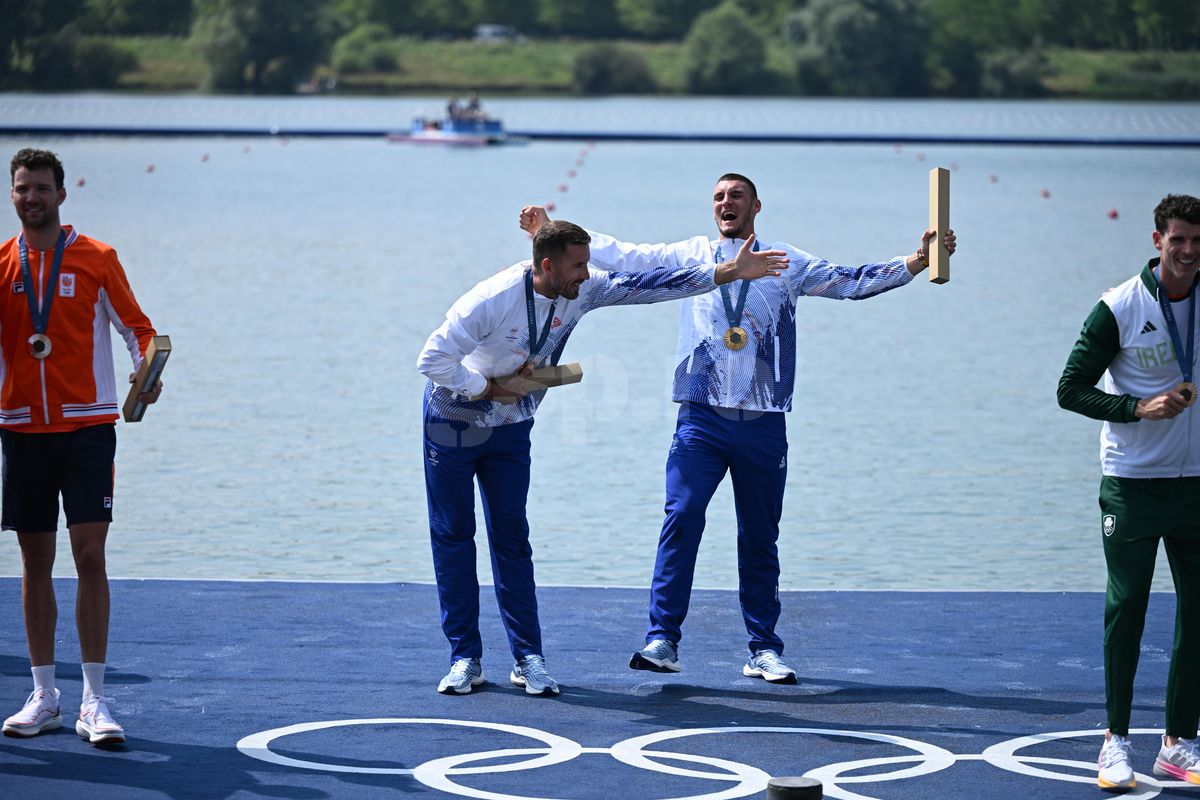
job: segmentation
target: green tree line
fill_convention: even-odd
[[[394,72],[407,41],[468,39],[481,23],[511,26],[536,47],[538,40],[568,38],[595,43],[580,50],[573,67],[575,87],[580,92],[649,92],[662,90],[637,51],[621,42],[680,42],[682,89],[693,93],[894,96],[1027,96],[1042,92],[1050,69],[1045,53],[1054,48],[1146,54],[1134,69],[1153,91],[1141,96],[1200,96],[1200,85],[1195,75],[1167,73],[1158,57],[1165,53],[1200,50],[1200,3],[1195,0],[23,0],[0,0],[0,88],[45,90],[112,87],[137,61],[112,40],[121,36],[173,36],[204,58],[210,90],[240,92],[289,92],[321,68],[342,74]],[[1130,76],[1113,74],[1111,80],[1131,80]]]

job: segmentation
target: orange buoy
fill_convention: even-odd
[[[1050,193],[1048,189],[1044,188],[1040,190],[1040,195],[1043,199],[1047,199],[1050,197]]]
[[[1118,211],[1114,208],[1110,208],[1107,213],[1108,218],[1116,221],[1119,217]]]
[[[86,183],[85,179],[81,177],[76,182],[76,186],[79,187],[84,187]]]

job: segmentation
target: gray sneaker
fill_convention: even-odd
[[[681,669],[678,657],[677,644],[661,638],[652,640],[642,649],[632,655],[629,663],[630,669],[645,670],[663,673],[668,672],[679,672]]]
[[[1157,756],[1152,772],[1159,777],[1170,777],[1183,782],[1194,784],[1200,784],[1200,750],[1197,746],[1197,740],[1189,740],[1180,738],[1174,746],[1168,748],[1166,744],[1166,737],[1163,735],[1162,746]]]
[[[476,658],[458,658],[453,661],[449,672],[439,683],[438,692],[445,694],[466,694],[471,692],[473,688],[485,682],[480,659]]]
[[[772,683],[793,684],[798,683],[795,671],[782,662],[778,653],[769,649],[764,649],[756,652],[750,656],[743,668],[743,674],[748,677],[760,677]]]
[[[535,654],[530,654],[516,661],[509,680],[513,685],[524,688],[527,694],[549,696],[560,694],[559,686],[547,672],[543,656]]]

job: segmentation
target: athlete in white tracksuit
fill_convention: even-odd
[[[696,558],[709,501],[728,470],[731,475],[738,521],[739,593],[751,657],[743,673],[775,681],[794,682],[794,671],[777,661],[785,646],[774,630],[781,610],[778,595],[779,564],[777,545],[787,467],[787,442],[783,413],[791,410],[796,362],[796,301],[805,295],[841,299],[866,299],[906,284],[928,264],[923,255],[935,233],[929,229],[917,254],[859,267],[839,266],[784,243],[760,243],[787,253],[790,267],[782,276],[748,284],[732,285],[683,301],[672,399],[680,403],[679,417],[666,468],[666,516],[660,537],[651,589],[647,645],[664,640],[672,645],[667,655],[634,654],[630,667],[666,671],[679,670],[675,649],[688,608]],[[720,236],[714,240],[701,236],[670,244],[629,244],[592,231],[592,264],[608,269],[632,271],[682,267],[728,256],[754,233],[754,219],[761,207],[752,181],[733,172],[719,178],[714,195],[714,213]],[[549,218],[540,206],[522,210],[521,226],[532,231]],[[944,240],[952,253],[955,248],[954,234],[947,230]],[[758,653],[770,652],[771,663],[759,663]]]
[[[529,483],[530,453],[529,432],[544,390],[520,395],[495,380],[523,368],[557,364],[568,338],[584,314],[605,306],[659,302],[711,291],[717,285],[738,278],[758,278],[785,264],[782,253],[745,250],[722,264],[707,263],[635,273],[606,272],[588,267],[588,234],[573,224],[559,221],[534,236],[535,264],[523,261],[482,282],[454,303],[441,326],[428,338],[416,365],[429,378],[424,397],[424,459],[433,556],[444,631],[451,645],[451,662],[482,657],[482,644],[478,628],[479,590],[475,569],[473,478],[477,478],[488,530],[497,599],[514,659],[543,654],[525,509]]]

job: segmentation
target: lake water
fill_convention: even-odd
[[[784,589],[995,589],[1102,590],[1104,578],[1097,510],[1099,423],[1057,409],[1055,384],[1080,326],[1101,292],[1132,275],[1153,255],[1151,210],[1166,192],[1200,193],[1200,149],[916,146],[555,143],[472,150],[422,148],[369,139],[243,139],[49,138],[36,142],[0,136],[0,152],[34,144],[57,150],[69,171],[64,221],[117,247],[141,302],[174,347],[162,400],[139,425],[119,426],[117,514],[109,545],[111,575],[133,577],[432,581],[420,446],[421,377],[414,369],[417,352],[453,300],[482,278],[528,255],[528,240],[515,223],[521,205],[554,201],[557,216],[634,241],[670,241],[712,231],[710,192],[718,174],[738,170],[757,181],[763,205],[758,232],[837,261],[855,264],[913,251],[926,224],[929,168],[952,168],[952,220],[960,242],[949,285],[915,284],[863,303],[801,300],[796,410],[788,416],[791,457],[781,543]],[[663,465],[677,410],[669,398],[678,308],[665,305],[600,310],[579,326],[564,356],[585,366],[584,383],[552,391],[536,417],[529,511],[538,577],[542,584],[648,585],[662,513]],[[1200,130],[1200,105],[679,99],[497,100],[512,128],[667,129],[681,122],[701,130],[823,125],[849,130],[1032,132],[1121,129],[1164,138]],[[195,124],[295,122],[370,127],[438,108],[439,99],[242,99],[0,95],[2,117],[66,123]],[[727,482],[712,502],[697,574],[697,586],[736,587],[735,521]],[[0,545],[0,575],[20,574],[16,542]],[[65,535],[60,536],[60,573],[71,572]],[[1155,588],[1171,586],[1163,558]]]

